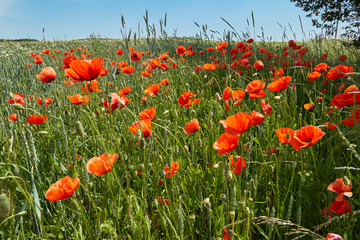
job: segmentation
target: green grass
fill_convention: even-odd
[[[352,108],[343,108],[329,115],[330,100],[338,93],[336,89],[340,83],[346,82],[348,86],[359,81],[357,76],[330,82],[326,87],[322,86],[323,76],[311,83],[306,78],[312,67],[321,62],[320,58],[323,53],[330,55],[326,61],[331,67],[339,64],[352,65],[358,72],[359,52],[336,41],[318,38],[297,44],[309,49],[302,60],[314,59],[310,67],[293,67],[294,59],[289,56],[282,62],[274,59],[268,61],[265,54],[259,54],[258,49],[263,47],[280,57],[288,42],[252,42],[250,65],[258,58],[264,62],[265,68],[261,70],[242,68],[244,74],[240,76],[230,69],[231,60],[229,55],[221,55],[217,52],[207,53],[204,49],[217,46],[217,41],[198,39],[174,38],[163,36],[144,39],[124,40],[90,38],[86,40],[60,42],[0,42],[0,90],[2,107],[0,111],[0,182],[2,191],[10,198],[11,214],[0,219],[0,239],[222,239],[225,227],[234,239],[323,239],[330,232],[341,234],[344,239],[357,239],[360,235],[358,224],[360,184],[358,151],[360,128],[358,124],[353,127],[342,125],[341,120],[349,117]],[[281,92],[264,91],[273,111],[261,125],[250,127],[248,131],[240,135],[238,147],[230,153],[246,158],[247,165],[239,176],[230,170],[228,157],[220,156],[212,145],[225,130],[219,121],[237,113],[255,110],[261,113],[260,99],[251,99],[246,95],[240,106],[231,106],[229,112],[224,111],[224,102],[216,100],[215,93],[222,94],[225,88],[244,89],[252,79],[272,79],[268,63],[277,68],[282,68],[284,62],[290,63],[284,74],[292,77],[289,87]],[[111,69],[107,75],[99,78],[101,92],[88,93],[90,100],[87,105],[73,105],[66,97],[81,92],[81,82],[69,87],[61,82],[66,80],[62,67],[62,53],[73,48],[75,56],[80,57],[81,52],[75,49],[80,46],[94,57],[106,58],[105,67]],[[280,127],[299,128],[306,125],[322,126],[328,121],[338,123],[339,129],[331,130],[321,127],[326,135],[313,146],[296,151],[289,145],[281,145],[274,132]],[[348,199],[353,213],[333,214],[330,220],[323,218],[320,211],[335,201],[336,193],[327,190],[328,184],[346,175],[353,184],[353,197]],[[168,51],[179,67],[166,70],[156,69],[150,78],[139,75],[145,69],[138,63],[131,62],[126,46],[134,46],[137,51],[153,51],[150,55],[143,55],[143,61]],[[50,185],[67,175],[80,178],[81,185],[69,199],[50,203],[44,196]],[[156,116],[153,121],[151,138],[145,139],[145,146],[137,145],[135,136],[128,129],[142,110],[156,106]],[[86,164],[89,159],[107,152],[120,155],[110,172],[99,177],[87,172]],[[101,103],[113,93],[126,86],[132,87],[132,92],[127,96],[133,100],[126,107],[107,114]],[[156,97],[150,97],[142,106],[141,98],[146,87],[167,77],[170,84],[161,88]],[[181,107],[177,102],[182,92],[192,90],[202,102],[189,108]],[[195,72],[195,67],[212,62],[207,58],[212,55],[229,65],[226,69]],[[48,84],[40,82],[36,77],[45,66],[54,67],[58,79]],[[185,56],[187,62],[182,62],[175,51],[179,45],[192,46],[195,51],[205,51],[204,55]],[[10,93],[22,93],[27,103],[24,110],[16,110],[6,101],[12,98]],[[48,54],[43,56],[43,64],[35,65],[28,53],[40,54],[43,49],[59,50],[54,61]],[[114,75],[116,69],[110,64],[126,61],[136,69],[135,73]],[[25,123],[26,116],[39,113],[48,116],[49,120],[38,126]],[[198,118],[200,130],[192,135],[186,135],[182,128],[193,118]],[[165,177],[163,168],[172,161],[180,163],[180,170],[170,178]],[[28,99],[30,95],[55,98],[48,108]],[[76,134],[75,125],[78,120],[82,123],[86,135],[83,139]],[[313,101],[316,106],[313,112],[306,111],[302,105]],[[17,122],[8,122],[8,116],[16,112],[18,116]],[[277,147],[276,155],[265,153],[271,147]],[[343,54],[348,58],[344,64],[336,59]],[[115,53],[119,47],[125,50],[121,57]],[[236,44],[235,40],[226,48],[230,51]],[[315,102],[318,96],[324,97],[322,102]],[[325,94],[319,93],[324,87],[329,91]],[[26,63],[33,64],[32,68],[26,69]],[[168,199],[169,204],[165,205],[163,199]],[[244,145],[251,147],[245,152]],[[279,101],[274,96],[281,96]]]

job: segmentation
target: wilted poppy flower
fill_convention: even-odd
[[[302,127],[298,130],[294,131],[294,133],[292,134],[290,142],[292,146],[295,150],[297,150],[314,145],[317,141],[321,139],[325,134],[320,128],[312,125]]]
[[[17,115],[18,114],[14,113],[9,116],[8,121],[16,121],[17,119]]]
[[[255,69],[259,70],[264,68],[264,65],[262,61],[261,60],[257,60],[256,62],[255,60],[254,67]]]
[[[48,120],[48,117],[44,115],[31,115],[27,117],[26,120],[27,123],[39,125]]]
[[[176,162],[172,162],[171,165],[171,171],[168,165],[167,164],[164,168],[165,175],[168,179],[169,178],[174,175],[175,175],[178,170],[179,172],[179,162],[175,163]]]
[[[156,108],[154,105],[154,107],[147,109],[146,109],[139,113],[139,115],[138,115],[141,120],[149,119],[152,120],[155,118],[156,112]]]
[[[266,116],[270,115],[272,110],[271,105],[269,103],[268,104],[266,100],[262,99],[261,102],[261,106],[262,110]]]
[[[97,77],[101,76],[101,72],[103,71],[104,62],[103,59],[98,58],[94,58],[91,60],[79,60],[77,59],[72,61],[69,65],[70,68],[65,69],[65,76],[71,78],[76,81],[92,80],[97,78]]]
[[[132,124],[129,128],[130,131],[136,135],[137,130],[140,129],[141,132],[143,137],[146,138],[148,138],[151,134],[151,119],[147,119],[139,121],[138,121]]]
[[[153,97],[157,96],[156,95],[160,90],[160,84],[153,84],[151,85],[145,89],[144,93],[149,95]]]
[[[52,67],[45,67],[40,73],[35,76],[41,81],[45,83],[48,83],[56,79],[56,73]]]
[[[13,98],[13,99],[8,100],[6,101],[10,104],[14,104],[17,103],[23,105],[25,105],[25,100],[24,102],[25,96],[23,94],[17,93],[11,93],[11,94]]]
[[[244,132],[246,132],[251,125],[253,118],[254,117],[249,114],[244,112],[240,112],[236,114],[228,117],[225,121],[221,120],[220,122],[223,126],[226,132],[231,135],[237,136],[243,133]]]
[[[332,233],[328,233],[325,240],[343,240],[341,236],[337,234]]]
[[[136,51],[134,51],[130,53],[131,60],[135,62],[137,62],[141,60],[141,53]]]
[[[279,140],[282,144],[285,144],[290,143],[291,137],[292,133],[293,135],[294,130],[290,128],[279,128],[276,130],[276,134]]]
[[[227,155],[234,149],[238,146],[238,144],[239,136],[234,136],[229,134],[225,132],[226,133],[223,133],[213,145],[213,148],[221,155]]]
[[[216,49],[216,51],[220,51],[226,48],[228,44],[227,42],[223,41],[224,42],[219,42],[221,43],[217,44]]]
[[[326,78],[330,80],[338,80],[340,78],[346,78],[347,76],[345,74],[354,72],[354,70],[352,66],[338,65],[331,69],[327,72]]]
[[[86,167],[87,171],[97,176],[100,176],[111,171],[113,165],[117,159],[118,158],[118,154],[114,154],[110,155],[109,153],[106,153],[92,158],[87,162]]]
[[[194,133],[195,132],[199,130],[199,124],[197,119],[193,119],[185,125],[184,129],[185,133],[189,135]]]
[[[79,94],[76,94],[72,96],[67,96],[68,99],[75,105],[86,105],[89,101],[89,99],[87,95],[84,96],[84,97]]]
[[[124,74],[130,74],[134,72],[135,70],[136,69],[132,66],[126,66],[122,68],[121,69]]]
[[[283,77],[282,77],[277,80],[276,80],[268,85],[267,88],[268,90],[273,91],[281,91],[286,89],[289,84],[291,80],[291,76],[285,76]]]
[[[73,179],[68,176],[65,176],[65,177],[59,180],[50,186],[50,187],[46,192],[46,193],[45,197],[50,201],[56,201],[65,199],[71,197],[76,189],[80,186],[80,179],[78,178]]]
[[[228,158],[231,163],[230,168],[231,166],[231,170],[237,175],[240,175],[242,170],[246,167],[246,162],[244,158],[239,156],[236,157],[236,162],[234,162],[234,158],[233,155],[230,155],[229,158]]]
[[[315,105],[312,101],[311,103],[304,104],[304,109],[310,112],[313,112],[314,108],[315,110]]]
[[[187,50],[186,49],[184,46],[179,46],[176,50],[177,54],[179,54],[181,56],[185,54]]]

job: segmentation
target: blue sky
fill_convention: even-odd
[[[216,1],[211,0],[205,1],[192,1],[154,0],[150,1],[142,0],[129,1],[125,0],[101,0],[19,0],[0,0],[0,38],[5,39],[30,38],[42,39],[42,29],[45,28],[45,40],[65,40],[87,38],[92,33],[108,38],[121,38],[120,30],[121,24],[121,10],[125,14],[126,28],[137,32],[138,22],[143,30],[145,25],[143,17],[148,9],[150,23],[154,23],[158,33],[159,31],[159,20],[164,18],[165,12],[167,12],[167,24],[166,31],[172,36],[176,28],[178,36],[193,36],[200,31],[194,22],[200,25],[207,24],[208,30],[212,29],[221,32],[231,29],[219,18],[223,17],[240,33],[249,29],[253,37],[253,30],[251,16],[251,11],[254,12],[256,26],[255,31],[257,35],[261,35],[261,26],[264,30],[265,38],[281,41],[285,27],[288,39],[294,39],[293,32],[296,36],[296,40],[302,40],[302,35],[299,18],[300,14],[307,39],[310,35],[314,36],[314,31],[321,32],[312,26],[310,19],[305,17],[305,13],[288,0],[244,0]],[[246,24],[249,19],[250,27]],[[278,24],[282,25],[283,29]]]

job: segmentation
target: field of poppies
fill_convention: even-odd
[[[303,42],[290,41],[276,42],[257,41],[249,37],[245,39],[212,41],[200,39],[166,38],[106,40],[93,37],[82,41],[3,42],[0,46],[0,90],[2,107],[0,111],[0,185],[0,239],[319,239],[359,239],[360,194],[359,117],[360,92],[358,79],[360,52],[340,42],[318,38]]]

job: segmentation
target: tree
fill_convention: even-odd
[[[340,22],[345,23],[344,32],[340,35],[343,37],[348,37],[355,40],[360,43],[360,0],[331,0],[333,1],[325,0],[290,0],[291,2],[295,2],[297,7],[300,7],[304,11],[308,13],[306,16],[312,18],[313,25],[319,28],[323,28],[325,30],[325,34],[328,35],[337,37]]]

